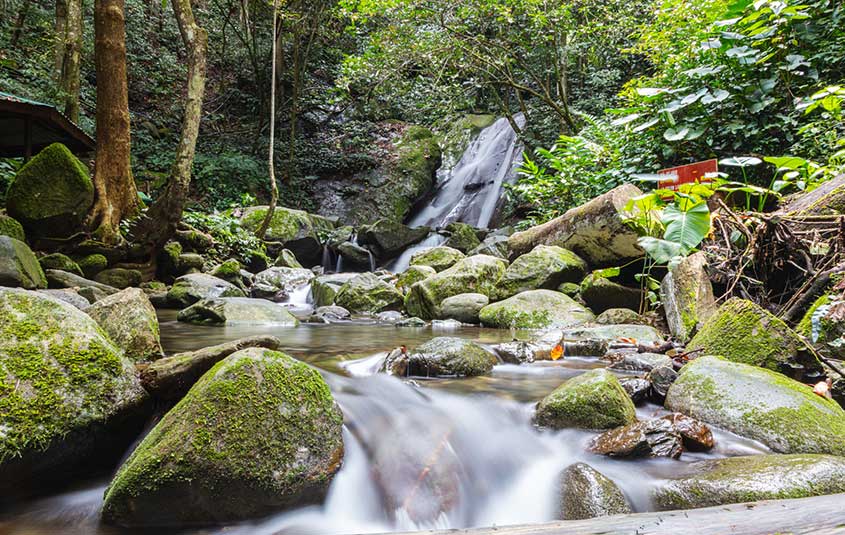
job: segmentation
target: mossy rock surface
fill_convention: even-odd
[[[393,285],[383,280],[371,273],[362,273],[353,277],[338,290],[334,298],[334,304],[353,312],[376,313],[388,310],[401,310],[404,299],[403,293]]]
[[[273,265],[277,267],[300,268],[304,267],[297,259],[294,253],[287,249],[283,249],[279,253]]]
[[[103,461],[108,462],[120,455],[133,439],[125,433],[127,426],[138,433],[144,416],[138,417],[147,399],[131,363],[89,316],[71,305],[41,293],[18,289],[0,288],[0,412],[3,416],[0,437],[0,491],[11,495],[28,490],[39,491],[38,483],[43,480],[68,482],[70,477]]]
[[[566,295],[552,290],[532,290],[522,292],[505,300],[490,304],[481,309],[479,316],[482,324],[489,327],[538,329],[571,327],[593,321],[595,317],[592,312]]]
[[[220,297],[246,297],[245,293],[239,288],[231,283],[207,274],[188,274],[177,279],[167,294],[167,301],[172,306],[184,308],[204,299]]]
[[[561,476],[562,497],[560,518],[564,520],[579,520],[619,514],[627,514],[633,512],[620,488],[609,478],[585,463],[580,462],[569,466],[563,472]]]
[[[801,498],[845,492],[845,458],[827,455],[794,454],[790,455],[758,455],[734,457],[696,462],[690,467],[693,473],[671,481],[654,491],[655,502],[661,510],[689,509],[755,501]]]
[[[778,453],[824,453],[845,456],[845,411],[836,402],[814,394],[812,388],[778,373],[755,366],[734,362],[716,356],[707,356],[696,359],[683,367],[679,377],[668,390],[665,406],[670,409],[763,443]]]
[[[179,312],[178,321],[197,324],[216,325],[250,324],[257,325],[289,326],[293,327],[299,324],[297,318],[281,305],[264,299],[236,297],[204,299]]]
[[[299,260],[307,265],[313,265],[319,262],[322,252],[321,234],[327,234],[335,228],[335,224],[327,218],[300,210],[281,207],[275,207],[265,238],[267,241],[283,243],[284,247],[292,251]],[[268,210],[268,206],[256,206],[245,209],[241,221],[242,226],[251,232],[256,231],[261,224]]]
[[[669,330],[676,339],[684,343],[688,341],[717,310],[711,282],[706,270],[707,262],[705,254],[700,251],[681,260],[676,266],[672,267],[662,281],[660,287],[660,296]]]
[[[641,344],[647,344],[658,345],[664,341],[664,337],[658,330],[651,326],[639,324],[612,324],[610,325],[587,326],[567,328],[557,332],[561,338],[583,340],[598,340],[608,342],[613,342],[623,338],[635,339]]]
[[[467,224],[458,222],[454,222],[446,225],[446,231],[451,234],[443,246],[451,247],[460,251],[465,254],[479,246],[481,243],[477,236],[475,228]]]
[[[645,324],[646,320],[634,310],[623,308],[612,308],[604,311],[596,317],[596,323],[605,325],[628,324]]]
[[[33,252],[26,243],[7,236],[0,236],[0,286],[19,287],[27,289],[47,288],[47,281],[44,272]]]
[[[155,310],[149,299],[142,289],[128,288],[99,300],[86,309],[86,313],[96,321],[118,347],[124,350],[126,356],[135,363],[158,359],[163,355],[160,339],[159,325]]]
[[[465,339],[453,337],[436,337],[419,346],[410,353],[408,374],[414,376],[432,377],[447,376],[463,376],[468,377],[485,375],[492,371],[494,365],[498,363],[498,359],[491,353],[476,343]]]
[[[487,237],[476,247],[467,253],[470,256],[481,254],[501,258],[507,260],[508,258],[508,236],[502,235],[492,235]]]
[[[398,221],[390,219],[381,219],[372,224],[361,227],[358,237],[359,244],[370,245],[379,258],[393,258],[409,247],[425,239],[431,231],[428,227],[411,228]]]
[[[39,236],[60,237],[69,236],[78,229],[93,203],[94,197],[94,186],[86,168],[65,146],[59,143],[54,143],[44,149],[21,168],[16,175],[7,193],[6,204],[9,215],[15,218],[32,233]]]
[[[15,219],[4,214],[0,214],[0,236],[8,236],[23,242],[26,242],[26,236],[22,225]]]
[[[476,255],[459,261],[454,266],[424,280],[413,284],[405,299],[405,307],[408,314],[427,320],[435,319],[441,316],[440,305],[445,298],[464,293],[479,293],[489,297],[495,290],[495,283],[505,271],[506,262],[498,258],[482,255]]]
[[[643,292],[638,288],[628,287],[600,276],[590,275],[583,280],[581,284],[580,295],[587,306],[596,313],[599,314],[611,308],[628,308],[634,310],[639,310],[643,299]]]
[[[781,320],[752,302],[738,298],[732,298],[723,304],[700,329],[687,346],[687,350],[698,350],[701,355],[719,355],[733,361],[762,367],[775,371],[787,372],[802,367],[808,371],[821,369],[821,365],[797,334]]]
[[[83,273],[83,276],[93,280],[96,275],[108,267],[108,260],[103,254],[90,254],[77,259],[77,263]]]
[[[105,494],[103,517],[105,521],[124,526],[153,526],[221,523],[254,517],[286,509],[321,502],[343,459],[342,415],[326,383],[317,371],[283,353],[261,348],[250,348],[233,353],[210,369],[144,439],[118,471]]]
[[[483,294],[473,293],[465,293],[446,298],[441,302],[440,306],[442,319],[453,319],[463,323],[476,324],[480,322],[479,317],[480,312],[489,302],[489,298]]]
[[[95,281],[115,288],[122,289],[139,286],[143,280],[141,272],[135,269],[117,268],[110,268],[99,272],[94,279]]]
[[[336,295],[342,286],[359,274],[355,273],[334,273],[315,277],[312,281],[312,288],[311,286],[312,296],[316,307],[332,305]]]
[[[542,426],[558,429],[573,427],[588,429],[608,429],[633,423],[636,419],[635,406],[615,376],[607,370],[595,369],[584,373],[568,380],[538,403],[535,416],[536,423]]]
[[[85,276],[78,264],[69,257],[60,253],[52,253],[39,258],[39,263],[44,270],[49,269],[55,269],[70,272],[80,276]]]
[[[502,277],[497,284],[498,288],[497,295],[498,299],[505,299],[524,291],[539,289],[555,289],[561,284],[567,282],[578,283],[584,278],[587,268],[586,262],[575,254],[563,248],[555,246],[538,245],[530,252],[520,256],[511,263]]]
[[[243,267],[239,261],[235,259],[228,259],[213,268],[210,273],[211,275],[226,281],[236,286],[242,290],[246,291],[246,286],[244,282],[244,277],[241,272]]]
[[[313,280],[315,276],[311,270],[303,268],[275,267],[271,267],[255,275],[253,283],[258,286],[262,286],[270,288],[276,291],[283,291],[289,294]]]
[[[423,265],[414,265],[411,266],[397,277],[396,286],[402,290],[407,290],[414,284],[430,277],[437,273],[435,269],[429,266]]]
[[[445,271],[467,257],[460,251],[451,247],[441,246],[437,246],[421,250],[413,254],[409,262],[411,266],[417,265],[428,266],[439,272]]]
[[[795,330],[797,333],[810,339],[812,339],[813,324],[813,316],[818,309],[818,308],[832,303],[834,297],[829,293],[824,293],[816,299],[813,303],[807,310],[798,324],[796,325]]]

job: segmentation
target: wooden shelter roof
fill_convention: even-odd
[[[12,94],[0,92],[0,157],[23,157],[28,158],[54,142],[60,142],[67,146],[73,153],[82,154],[94,151],[96,141],[52,105],[31,100]]]

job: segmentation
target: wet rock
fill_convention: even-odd
[[[833,401],[814,394],[812,388],[775,372],[754,366],[729,361],[718,357],[708,356],[696,359],[684,366],[679,377],[669,390],[665,404],[667,408],[746,437],[758,440],[778,453],[826,453],[845,456],[845,411]]]
[[[625,207],[629,200],[642,194],[641,190],[630,184],[624,184],[602,195],[581,206],[569,210],[561,216],[548,222],[514,234],[509,238],[509,248],[513,258],[529,251],[540,244],[561,246],[574,252],[594,267],[618,266],[628,261],[641,257],[643,253],[637,242],[639,236],[636,231],[626,224],[627,217]]]
[[[7,236],[0,236],[0,286],[19,287],[28,289],[47,288],[47,283],[44,272],[34,254],[26,243]]]
[[[614,308],[625,308],[639,311],[643,296],[642,291],[638,288],[631,288],[609,280],[605,278],[591,275],[582,281],[580,296],[591,310],[597,313],[601,313]]]
[[[277,256],[273,266],[277,267],[298,268],[303,267],[296,257],[293,252],[287,249],[282,249]]]
[[[664,342],[663,336],[653,327],[645,325],[617,324],[615,325],[606,325],[587,327],[580,327],[566,328],[559,332],[560,337],[567,339],[590,339],[601,340],[612,343],[624,338],[636,340],[640,344],[658,345]]]
[[[318,276],[312,280],[312,286],[311,290],[315,305],[319,307],[333,304],[337,293],[342,286],[359,274],[355,273],[338,273],[336,274],[328,274]]]
[[[753,501],[808,497],[845,492],[845,458],[825,455],[800,454],[796,455],[758,455],[734,457],[696,462],[691,466],[693,473],[668,482],[653,493],[658,508],[665,510],[688,509]]]
[[[448,337],[436,337],[421,345],[411,352],[409,358],[408,371],[409,375],[427,377],[450,376],[476,376],[488,374],[498,361],[494,355],[474,342],[460,338]]]
[[[503,260],[487,256],[480,255],[462,259],[450,268],[413,285],[405,298],[405,307],[409,315],[417,316],[423,319],[431,319],[442,317],[440,305],[446,298],[465,293],[479,293],[489,297],[495,290],[495,281],[499,279],[505,270],[506,264]]]
[[[557,287],[557,291],[565,294],[573,298],[580,300],[580,284],[569,282],[564,282]]]
[[[188,274],[178,278],[168,292],[167,299],[169,305],[178,308],[185,308],[201,300],[220,297],[245,297],[244,292],[233,284],[208,274]]]
[[[632,511],[623,493],[613,481],[585,463],[575,463],[564,470],[561,477],[562,497],[560,518],[564,520],[576,520],[631,513]]]
[[[489,302],[489,298],[483,294],[473,293],[466,293],[449,297],[443,300],[440,305],[441,315],[444,318],[453,319],[462,323],[473,324],[479,323],[479,313]]]
[[[719,355],[736,362],[754,365],[792,375],[821,369],[821,365],[797,334],[782,321],[752,302],[737,298],[732,298],[721,306],[718,310],[701,328],[687,346],[687,351],[699,350],[702,355]]]
[[[51,289],[76,289],[78,293],[86,297],[91,302],[119,291],[117,288],[78,276],[68,272],[56,270],[46,270],[45,274],[48,284]],[[91,293],[83,293],[83,290],[91,290]],[[95,299],[90,298],[95,296]]]
[[[408,317],[410,318],[405,318],[398,321],[394,324],[397,327],[424,327],[428,325],[428,322],[417,317]]]
[[[450,247],[442,246],[439,246],[421,250],[413,254],[410,260],[410,266],[427,266],[432,268],[439,272],[445,271],[467,257],[462,252]]]
[[[593,453],[615,457],[633,458],[644,457],[665,457],[678,458],[683,451],[683,444],[681,436],[670,421],[662,419],[655,419],[642,422],[637,422],[610,430],[596,437],[590,442],[589,449]]]
[[[131,287],[136,287],[142,283],[142,274],[137,270],[133,269],[115,268],[100,271],[95,278],[95,281],[118,289],[123,289]]]
[[[511,342],[503,343],[494,346],[494,350],[501,360],[508,363],[515,364],[531,363],[538,359],[539,355],[543,353],[549,354],[551,348],[532,342],[515,340]]]
[[[26,236],[22,225],[15,219],[5,214],[0,214],[0,236],[7,236],[18,240],[22,242],[26,242]]]
[[[286,308],[267,300],[262,299],[238,297],[204,299],[180,311],[177,317],[178,321],[189,323],[210,325],[225,324],[254,324],[280,326],[296,326],[300,322]]]
[[[369,245],[373,247],[374,251],[379,258],[393,258],[412,245],[418,243],[427,237],[430,232],[428,227],[411,228],[397,221],[388,219],[381,219],[372,224],[361,227],[359,234],[359,242],[363,245]]]
[[[272,291],[273,294],[282,291],[289,296],[296,290],[312,281],[315,278],[312,270],[301,268],[271,267],[255,275],[253,285],[262,289],[266,293]]]
[[[462,323],[456,320],[452,319],[438,320],[436,319],[431,321],[431,327],[433,331],[456,331],[461,329],[463,325]]]
[[[309,321],[320,323],[332,323],[340,321],[349,320],[351,316],[350,312],[344,308],[338,306],[331,305],[327,306],[322,306],[317,308]]]
[[[382,373],[399,377],[404,377],[408,376],[409,355],[407,351],[404,347],[399,347],[388,352],[378,369],[378,373]]]
[[[560,328],[583,324],[593,320],[594,316],[590,311],[564,294],[550,290],[532,290],[520,293],[505,300],[485,306],[480,312],[480,320],[485,326],[503,328],[527,328],[531,329],[552,328]]]
[[[690,451],[705,451],[713,448],[715,444],[715,440],[709,427],[701,422],[679,413],[674,413],[661,417],[672,423],[676,430],[682,437],[684,447]]]
[[[673,363],[671,358],[663,354],[648,353],[628,352],[618,352],[608,354],[605,358],[611,361],[610,369],[618,370],[648,372],[656,368],[663,366],[671,368]]]
[[[6,206],[9,215],[19,221],[27,230],[31,236],[66,237],[78,230],[94,201],[94,189],[92,181],[85,166],[62,144],[54,143],[44,149],[23,166],[16,175],[6,194]]]
[[[84,276],[82,271],[78,264],[66,255],[59,253],[52,253],[37,259],[43,270],[51,269],[55,269],[69,272],[77,275],[81,277]]]
[[[244,272],[239,261],[235,259],[229,259],[214,267],[209,274],[215,277],[219,278],[236,286],[246,293],[248,287],[252,282],[252,275]],[[244,273],[248,274],[250,278],[245,278]]]
[[[695,333],[717,310],[711,282],[706,270],[707,262],[704,252],[699,252],[685,258],[671,268],[662,281],[660,288],[660,295],[670,333],[678,340],[685,343],[689,341]]]
[[[610,308],[599,314],[596,318],[596,323],[605,325],[626,324],[646,324],[646,320],[635,311],[627,308]]]
[[[539,245],[530,252],[520,256],[511,263],[497,284],[497,298],[504,299],[525,291],[537,289],[545,289],[554,290],[561,284],[565,282],[578,282],[582,280],[588,267],[585,261],[570,251],[560,247]]]
[[[72,305],[79,310],[86,310],[90,305],[89,301],[74,290],[72,289],[41,289],[37,291],[54,298]]]
[[[155,310],[146,294],[142,290],[135,288],[128,288],[97,301],[86,309],[86,313],[95,320],[115,344],[122,349],[127,357],[134,362],[141,362],[160,358],[163,354],[159,336],[159,325]]]
[[[674,369],[672,365],[665,365],[663,366],[658,366],[651,370],[646,377],[651,384],[651,398],[657,403],[663,403],[671,386],[678,379],[678,374]]]
[[[102,515],[106,522],[123,526],[156,526],[223,523],[323,501],[343,458],[342,415],[325,382],[317,371],[283,353],[261,348],[248,348],[232,354],[209,370],[186,395],[150,432],[116,473],[105,494]]]
[[[468,252],[468,256],[481,255],[488,255],[507,260],[508,256],[508,236],[504,235],[490,235],[481,242],[481,244]]]
[[[635,422],[635,407],[615,376],[605,369],[596,369],[584,373],[567,381],[538,403],[534,421],[539,425],[558,429],[570,427],[576,427],[588,429],[607,429]]]
[[[475,229],[470,225],[458,222],[448,223],[445,229],[450,235],[443,245],[458,250],[465,254],[479,246],[481,242],[477,237]]]
[[[343,242],[337,249],[342,258],[343,265],[346,269],[353,268],[351,269],[367,270],[371,269],[374,264],[372,253],[366,248],[352,242]]]
[[[605,355],[608,350],[608,341],[600,338],[578,337],[571,337],[564,334],[567,330],[551,330],[543,333],[533,341],[542,349],[534,354],[537,360],[550,360],[550,352],[556,345],[560,345],[563,350],[563,357],[569,356],[590,357],[600,357]]]
[[[376,316],[376,320],[381,323],[394,323],[400,320],[403,316],[401,312],[397,311],[385,311],[377,314]]]
[[[178,260],[178,270],[180,274],[202,272],[205,262],[205,260],[203,256],[197,253],[184,253],[179,255]]]
[[[335,296],[334,301],[336,305],[341,306],[353,312],[376,313],[388,310],[401,310],[404,298],[403,294],[394,286],[380,279],[372,273],[362,273],[353,277],[340,288]]]
[[[409,266],[407,270],[398,276],[396,283],[397,288],[403,290],[407,290],[415,283],[426,279],[438,273],[430,266],[419,265]]]
[[[85,278],[92,279],[101,271],[108,267],[108,259],[102,254],[95,253],[93,254],[89,254],[78,259],[77,263],[82,271]]]
[[[276,207],[265,237],[266,241],[282,243],[283,247],[293,252],[298,260],[308,266],[318,264],[321,260],[323,248],[320,239],[320,234],[329,232],[334,229],[334,224],[327,218],[302,211],[281,207]],[[256,231],[263,221],[267,211],[268,206],[256,206],[245,209],[241,221],[243,227],[252,232]]]
[[[651,383],[646,379],[635,377],[627,377],[619,380],[623,388],[629,396],[634,404],[638,406],[646,402],[649,398],[651,387]]]
[[[116,461],[140,431],[147,414],[147,395],[141,386],[132,364],[88,315],[69,304],[39,292],[0,287],[0,382],[2,422],[0,437],[0,492],[5,498],[32,493],[41,493],[53,488],[47,482],[67,484],[75,477]]]

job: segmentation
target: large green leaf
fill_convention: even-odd
[[[710,213],[705,200],[697,203],[688,203],[683,210],[675,204],[668,206],[663,210],[662,221],[666,227],[664,239],[679,245],[682,254],[686,254],[699,245],[710,232]]]
[[[647,236],[638,238],[638,243],[643,250],[658,264],[668,264],[676,257],[681,256],[682,252],[680,244],[662,239]]]

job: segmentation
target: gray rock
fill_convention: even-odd
[[[508,236],[502,235],[491,235],[484,239],[480,245],[471,250],[468,254],[468,256],[481,255],[488,255],[507,260],[508,256]]]
[[[566,249],[554,246],[539,245],[531,251],[516,258],[508,267],[497,283],[497,298],[502,299],[510,297],[524,291],[539,289],[555,290],[563,282],[580,282],[584,277],[587,267],[586,262],[574,253]]]
[[[424,327],[428,325],[428,322],[417,317],[408,317],[410,318],[405,318],[398,321],[394,324],[397,327]]]
[[[118,289],[123,289],[131,287],[136,287],[140,285],[142,281],[142,275],[139,270],[120,268],[111,268],[100,271],[95,277],[95,281]]]
[[[558,429],[570,427],[576,427],[588,429],[606,429],[632,423],[636,420],[635,408],[631,400],[614,375],[603,369],[594,369],[568,380],[538,403],[535,416],[535,422],[542,426]]]
[[[48,284],[51,289],[75,289],[91,303],[105,296],[119,292],[117,288],[78,276],[68,272],[56,270],[46,270],[46,276]],[[90,290],[89,295],[83,294],[83,290]],[[96,299],[91,299],[90,295]]]
[[[671,365],[662,365],[654,367],[648,374],[646,378],[651,384],[651,396],[654,401],[662,404],[672,384],[678,379],[678,373],[673,369],[675,368]]]
[[[370,250],[356,243],[350,242],[344,242],[338,246],[337,251],[342,257],[341,261],[345,269],[353,268],[354,269],[371,269],[374,265],[374,256]]]
[[[428,227],[411,228],[399,222],[387,219],[381,219],[372,224],[361,227],[359,234],[359,242],[363,245],[371,245],[379,258],[393,258],[409,247],[425,239],[431,231]]]
[[[448,337],[436,337],[419,346],[408,355],[408,374],[414,376],[430,377],[449,376],[476,376],[488,374],[498,361],[494,355],[474,342],[460,338]]]
[[[23,242],[8,236],[0,235],[0,286],[19,287],[28,289],[47,288],[47,283],[44,272],[36,257],[27,244]]]
[[[453,266],[466,257],[461,251],[447,246],[438,246],[421,250],[413,254],[410,260],[410,265],[421,265],[430,267],[434,269],[438,272],[442,272]]]
[[[163,353],[159,337],[159,325],[155,310],[146,294],[138,288],[128,288],[104,298],[87,307],[86,313],[94,319],[132,362],[140,362],[154,360],[161,357]]]
[[[562,496],[560,517],[564,520],[579,520],[619,514],[627,514],[633,512],[623,493],[613,481],[585,463],[575,463],[564,470],[561,476]]]
[[[396,287],[382,280],[372,273],[361,273],[352,278],[342,286],[335,296],[334,301],[336,305],[341,306],[353,312],[376,313],[388,310],[401,310],[404,296]]]
[[[688,342],[696,332],[717,310],[711,282],[706,270],[707,262],[704,252],[699,252],[685,258],[679,263],[671,268],[661,283],[660,294],[670,333],[678,340],[682,342]]]
[[[482,255],[478,255],[462,259],[449,268],[412,285],[405,299],[405,308],[409,315],[413,315],[426,319],[432,319],[441,317],[439,308],[442,301],[451,296],[466,293],[480,293],[489,296],[495,292],[495,283],[505,271],[506,262],[497,258]]]
[[[376,320],[381,323],[395,323],[400,320],[403,316],[401,312],[397,311],[385,311],[377,314],[376,316]]]
[[[610,308],[599,314],[596,319],[596,323],[605,325],[626,324],[642,324],[646,323],[644,318],[635,311],[627,308]]]
[[[72,289],[42,289],[38,291],[56,299],[66,302],[83,311],[91,305],[88,300]]]
[[[245,293],[239,288],[231,283],[207,274],[189,274],[178,277],[168,292],[167,297],[169,305],[179,308],[183,308],[191,305],[201,300],[222,297],[245,297]]]
[[[609,309],[618,308],[625,308],[639,311],[643,296],[642,291],[638,288],[628,287],[602,277],[590,276],[582,281],[580,295],[588,307],[596,313],[601,313]]]
[[[589,449],[593,453],[615,457],[633,458],[638,457],[665,457],[678,458],[683,451],[683,443],[681,435],[670,421],[662,419],[654,419],[643,422],[637,422],[610,430],[596,437],[590,442]]]
[[[280,326],[296,326],[300,322],[286,308],[267,300],[261,299],[238,297],[204,299],[180,311],[177,317],[178,321],[200,324],[254,324]]]
[[[620,383],[635,405],[639,406],[648,400],[651,387],[651,383],[646,379],[635,377],[620,378]]]
[[[327,306],[322,306],[317,308],[312,315],[309,321],[317,323],[332,323],[350,319],[351,315],[349,311],[342,307],[332,305]]]
[[[337,273],[333,274],[320,275],[312,280],[312,295],[314,299],[314,303],[317,307],[332,305],[336,295],[342,286],[353,278],[359,274],[355,273]]]
[[[609,368],[614,370],[633,371],[648,372],[660,366],[667,366],[671,368],[673,364],[672,359],[664,354],[648,353],[626,352],[610,353],[606,358],[613,361]]]
[[[479,323],[479,313],[489,302],[489,298],[483,294],[473,293],[466,293],[449,297],[443,300],[440,305],[440,309],[441,317],[445,319],[453,319],[462,323],[475,324]]]
[[[255,286],[271,288],[275,293],[281,291],[289,295],[299,288],[309,283],[315,278],[314,274],[311,270],[302,268],[271,267],[255,275],[253,283]]]
[[[585,308],[564,294],[550,290],[533,290],[523,292],[504,300],[485,306],[480,312],[479,316],[481,321],[485,326],[502,328],[522,328],[537,329],[560,328],[583,324],[591,321],[595,318],[591,311]]]

